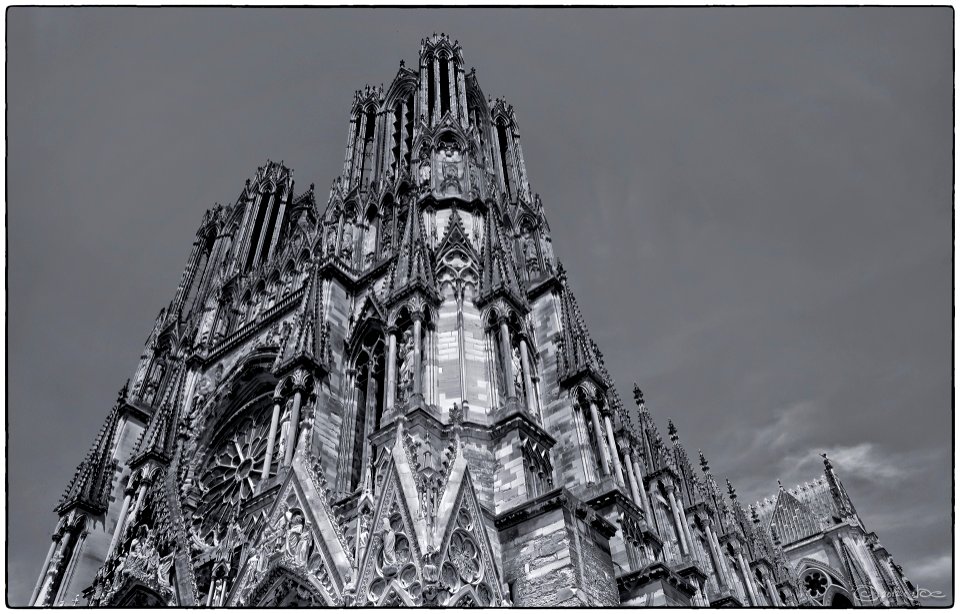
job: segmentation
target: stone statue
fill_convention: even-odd
[[[157,567],[157,580],[159,585],[163,588],[172,589],[172,576],[171,572],[174,564],[174,552],[172,551],[165,556],[160,558]]]
[[[279,430],[279,440],[277,448],[277,459],[281,464],[284,460],[288,441],[290,425],[290,413],[292,401],[288,400],[285,405]]]
[[[414,367],[414,350],[413,335],[411,329],[406,329],[403,334],[401,341],[401,363],[399,369],[399,385],[397,393],[397,400],[400,402],[407,400],[412,392],[413,387]]]
[[[297,564],[306,566],[312,545],[312,535],[306,526],[304,517],[302,513],[298,511],[288,512],[289,518],[287,533],[284,545],[284,549],[286,554],[292,557]]]
[[[384,517],[383,522],[383,558],[385,566],[392,567],[396,565],[398,558],[396,552],[396,533],[392,527],[389,518]]]
[[[429,161],[425,159],[422,159],[419,168],[419,183],[420,187],[425,187],[429,185],[431,171],[431,167]]]
[[[514,377],[513,386],[515,395],[519,398],[523,398],[524,387],[522,365],[522,361],[518,347],[512,347],[511,358],[513,377]]]

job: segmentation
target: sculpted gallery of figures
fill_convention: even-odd
[[[235,203],[206,211],[174,299],[159,313],[137,366],[56,509],[59,519],[30,603],[37,605],[324,606],[909,605],[915,589],[879,541],[863,524],[828,458],[822,476],[751,506],[739,500],[732,484],[718,485],[703,454],[691,461],[671,423],[664,441],[638,388],[634,408],[622,403],[552,248],[546,206],[529,188],[516,115],[510,104],[484,96],[473,70],[465,73],[461,47],[443,34],[421,42],[418,67],[401,67],[388,89],[367,87],[353,98],[343,170],[322,204],[313,186],[297,193],[291,168],[269,161],[243,187]]]

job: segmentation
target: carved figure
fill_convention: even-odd
[[[277,450],[277,458],[281,463],[285,457],[290,426],[290,411],[292,401],[288,400],[285,405],[283,416],[282,415],[279,431],[279,440]]]
[[[524,388],[521,355],[517,346],[512,347],[511,358],[512,368],[514,380],[513,385],[515,395],[519,398],[523,398]]]
[[[397,393],[397,400],[401,402],[407,400],[413,388],[414,368],[414,350],[413,335],[411,329],[406,329],[403,334],[401,341],[401,354],[402,358],[399,370],[399,385]]]
[[[304,517],[302,512],[297,511],[287,512],[288,521],[288,525],[286,537],[284,544],[284,550],[286,554],[292,557],[297,564],[306,566],[309,557],[313,539],[312,535],[306,526]]]
[[[431,168],[430,164],[428,160],[425,159],[421,161],[419,168],[419,186],[422,188],[428,187],[430,179],[431,172]]]
[[[393,567],[397,564],[396,543],[396,534],[390,522],[389,518],[385,517],[383,520],[383,558],[385,566]]]

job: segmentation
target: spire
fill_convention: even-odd
[[[178,370],[157,409],[140,438],[133,453],[129,464],[134,467],[152,458],[164,463],[170,459],[174,447],[177,429],[177,411],[180,406],[186,382],[186,369],[181,361],[177,365]]]
[[[668,434],[671,441],[675,446],[679,445],[679,441],[678,432],[672,420],[668,418]]]
[[[276,371],[282,373],[289,371],[301,364],[305,363],[312,369],[326,370],[329,363],[329,329],[327,323],[323,320],[322,285],[316,264],[311,264],[302,301],[294,322],[295,336],[287,342],[279,359]]]
[[[71,507],[76,506],[86,507],[98,513],[106,510],[108,505],[109,488],[114,475],[115,463],[113,457],[114,439],[119,422],[120,410],[126,402],[129,380],[120,390],[115,404],[97,435],[95,441],[84,460],[78,467],[56,509],[61,514]]]
[[[609,388],[609,382],[603,377],[599,358],[596,352],[596,347],[588,331],[576,300],[568,284],[564,269],[561,264],[558,268],[558,277],[561,287],[560,297],[561,303],[561,343],[558,349],[560,378],[561,382],[583,374],[591,376],[604,388]]]
[[[518,307],[524,307],[525,303],[515,267],[508,251],[503,247],[502,227],[492,205],[488,211],[485,222],[483,247],[481,254],[481,274],[479,296],[481,302],[485,302],[498,294],[506,297]]]
[[[661,437],[656,425],[645,404],[643,393],[635,382],[633,390],[635,401],[638,407],[639,431],[643,456],[647,464],[647,469],[652,472],[657,470],[663,466],[666,455]]]
[[[389,296],[392,299],[415,289],[420,289],[432,295],[436,295],[436,282],[431,251],[424,238],[424,233],[421,216],[416,207],[412,206],[400,245],[397,258],[390,272]]]
[[[846,491],[835,472],[833,466],[826,453],[821,453],[825,469],[824,474],[837,508],[841,515],[845,517],[856,516],[856,511]]]

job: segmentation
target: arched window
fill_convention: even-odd
[[[592,472],[594,481],[598,481],[602,475],[602,467],[601,469],[602,457],[601,452],[598,447],[598,437],[591,419],[589,406],[590,402],[585,391],[582,388],[578,389],[576,398],[577,404],[576,413],[578,425],[582,430],[583,443],[587,456],[587,460],[589,471]]]
[[[509,197],[513,195],[513,189],[511,179],[511,165],[509,163],[509,145],[507,133],[507,122],[503,117],[499,117],[496,122],[497,141],[499,150],[499,156],[503,177],[505,190]]]
[[[428,61],[427,71],[427,93],[428,121],[431,126],[435,123],[435,111],[434,107],[435,99],[435,91],[436,87],[434,77],[435,72],[434,67],[434,58],[430,57]]]
[[[364,339],[354,358],[354,409],[353,436],[349,488],[351,492],[362,485],[365,466],[370,466],[374,460],[368,437],[379,429],[384,409],[385,389],[385,363],[383,338],[379,331],[371,331]]]
[[[525,472],[525,480],[528,498],[534,498],[540,496],[553,489],[552,467],[549,461],[548,453],[531,442],[527,442],[522,447],[522,456]]]
[[[190,282],[184,297],[183,306],[183,313],[188,314],[192,312],[196,306],[195,303],[201,286],[207,275],[207,266],[215,238],[214,233],[211,232],[204,238],[200,247],[196,262],[192,270]]]
[[[450,110],[450,90],[449,67],[449,63],[445,54],[441,54],[439,60],[440,95],[440,115],[441,117]]]
[[[361,187],[372,171],[373,161],[374,142],[376,130],[376,113],[374,108],[371,104],[366,110],[364,114],[364,122],[365,126],[363,140],[361,147],[360,171],[358,181]]]

